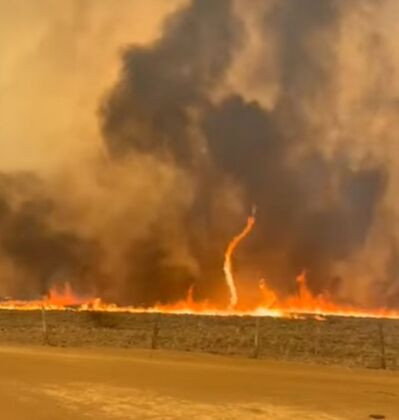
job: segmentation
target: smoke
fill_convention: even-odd
[[[18,55],[14,48],[0,45],[10,57],[7,61],[9,70],[1,79],[0,89],[25,99],[23,103],[0,101],[1,114],[12,117],[0,134],[6,141],[1,165],[0,200],[1,293],[25,294],[44,293],[51,285],[68,281],[81,293],[92,293],[114,302],[147,305],[180,299],[193,284],[195,297],[227,300],[222,271],[224,249],[231,237],[240,230],[252,206],[257,205],[257,222],[253,233],[243,245],[238,256],[239,290],[254,289],[259,278],[265,277],[279,290],[289,292],[296,274],[306,268],[314,292],[327,292],[340,299],[364,304],[394,306],[399,292],[397,276],[398,245],[396,159],[399,52],[394,42],[398,7],[393,0],[345,2],[341,0],[312,1],[280,0],[250,3],[243,0],[195,0],[172,3],[152,0],[146,8],[124,0],[110,11],[103,1],[84,3],[77,0],[63,8],[48,0],[47,9],[22,13],[35,34],[36,43],[27,47],[25,35]],[[150,28],[134,35],[129,29],[140,14]],[[19,9],[0,1],[0,7],[15,14]],[[25,125],[39,121],[41,126],[29,132]],[[32,73],[26,80],[23,71],[28,62]],[[22,137],[18,148],[10,146],[17,137]],[[123,17],[124,26],[117,28],[117,19]],[[159,16],[149,18],[156,8]],[[46,90],[38,88],[46,80]]]
[[[0,50],[3,58],[0,73],[0,134],[1,142],[0,165],[2,170],[32,170],[40,172],[58,171],[60,165],[71,165],[91,157],[102,147],[96,110],[105,92],[114,82],[119,72],[121,51],[130,43],[144,44],[152,41],[159,35],[161,23],[165,16],[172,12],[181,4],[182,0],[153,0],[149,2],[134,0],[120,0],[117,7],[105,0],[69,0],[61,4],[58,0],[43,0],[38,4],[28,4],[23,0],[17,0],[11,3],[4,0],[0,0],[0,12],[2,19],[0,30]]]
[[[205,0],[201,2],[194,2],[184,10],[169,18],[165,24],[163,37],[149,47],[134,47],[126,52],[123,59],[122,76],[105,106],[104,129],[105,141],[112,155],[125,155],[130,149],[157,154],[169,154],[179,165],[191,165],[197,147],[190,138],[192,124],[190,111],[194,112],[204,103],[208,101],[209,91],[220,83],[226,70],[231,62],[233,53],[240,36],[240,23],[233,13],[231,2],[227,1],[215,2]]]

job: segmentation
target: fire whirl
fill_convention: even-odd
[[[234,252],[238,246],[251,232],[255,224],[255,212],[249,217],[243,231],[233,238],[227,247],[223,269],[229,294],[229,304],[227,308],[207,301],[196,301],[193,297],[193,287],[190,288],[185,299],[171,304],[158,304],[149,308],[117,305],[103,302],[98,298],[89,298],[76,295],[68,283],[61,289],[53,288],[45,298],[33,301],[7,300],[0,301],[0,310],[17,310],[26,311],[43,309],[58,311],[72,310],[77,311],[91,311],[141,313],[197,314],[202,315],[231,316],[261,316],[295,318],[300,318],[304,316],[312,316],[317,320],[325,320],[324,316],[335,316],[369,318],[380,318],[399,319],[399,311],[384,308],[364,309],[351,305],[338,304],[329,296],[322,294],[315,295],[308,287],[305,272],[297,277],[297,290],[295,294],[285,297],[281,296],[262,279],[258,284],[259,298],[257,303],[244,305],[240,303],[234,278],[232,260]]]
[[[230,293],[230,304],[229,309],[234,309],[238,302],[238,298],[237,291],[234,280],[232,268],[232,257],[235,250],[239,244],[252,230],[254,226],[255,222],[254,211],[252,216],[248,218],[246,227],[244,229],[240,234],[233,238],[233,239],[229,244],[225,254],[224,272],[226,280],[227,285]]]

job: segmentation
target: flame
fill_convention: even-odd
[[[230,295],[230,302],[229,307],[230,309],[235,308],[238,302],[238,297],[232,270],[232,257],[235,250],[240,243],[252,230],[255,222],[254,210],[252,216],[248,217],[246,225],[242,232],[235,236],[229,244],[225,253],[225,260],[223,269],[225,275],[226,283],[228,287]]]
[[[249,217],[243,231],[230,242],[225,254],[224,270],[226,281],[230,294],[229,308],[224,308],[214,303],[207,301],[196,301],[193,296],[193,286],[189,289],[186,298],[171,304],[157,304],[150,308],[127,306],[120,306],[110,303],[106,303],[97,298],[82,297],[75,293],[69,283],[61,288],[54,288],[50,290],[49,294],[41,299],[30,301],[0,300],[0,309],[7,310],[40,310],[44,308],[48,310],[98,311],[111,312],[146,313],[195,314],[225,316],[257,316],[284,317],[296,319],[305,319],[309,317],[319,321],[324,321],[326,316],[336,316],[370,318],[384,318],[399,319],[399,310],[390,310],[385,308],[365,309],[351,305],[339,304],[326,294],[315,295],[308,287],[305,271],[296,278],[297,291],[289,296],[281,296],[269,286],[265,279],[260,280],[258,288],[259,300],[248,304],[238,303],[238,297],[232,270],[232,257],[238,245],[253,229],[255,222],[255,212]]]
[[[12,309],[35,310],[43,308],[51,310],[64,309],[76,307],[77,308],[85,306],[96,300],[94,299],[80,297],[74,293],[70,284],[67,283],[62,286],[54,287],[49,291],[48,295],[40,299],[28,301],[16,300],[0,300],[0,309]]]
[[[138,313],[198,314],[220,316],[258,316],[283,317],[297,319],[304,319],[311,317],[319,321],[324,321],[326,316],[336,316],[370,318],[384,318],[399,319],[399,311],[381,308],[366,310],[355,306],[338,304],[325,295],[314,295],[308,287],[305,274],[304,272],[297,278],[297,292],[287,297],[281,297],[270,287],[265,280],[261,280],[259,284],[260,303],[253,306],[229,308],[223,308],[207,301],[195,301],[193,297],[193,287],[189,290],[186,299],[170,304],[158,304],[150,308],[126,306],[120,306],[104,302],[97,298],[83,298],[73,293],[71,288],[68,284],[64,288],[51,290],[48,296],[34,301],[23,301],[7,300],[0,302],[0,309],[7,310],[39,310],[44,309],[57,311],[92,311]]]
[[[399,319],[399,311],[385,308],[367,309],[360,308],[353,305],[341,304],[334,302],[328,295],[322,294],[316,295],[309,289],[306,278],[306,273],[302,272],[296,279],[297,287],[297,292],[291,296],[285,297],[279,297],[267,284],[263,279],[260,283],[259,287],[262,297],[261,307],[269,308],[270,309],[275,308],[285,314],[301,314],[314,315],[316,320],[324,320],[324,316],[336,316],[370,318],[386,318]]]

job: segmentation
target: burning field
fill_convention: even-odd
[[[166,304],[159,303],[149,307],[120,306],[103,302],[98,298],[86,298],[75,295],[69,284],[62,290],[50,290],[49,295],[38,301],[20,301],[6,300],[0,304],[0,342],[6,343],[41,344],[56,346],[96,346],[177,350],[280,359],[397,370],[399,361],[399,312],[387,309],[364,309],[354,306],[336,304],[331,298],[321,295],[316,296],[309,290],[304,273],[297,278],[297,291],[295,295],[282,298],[269,288],[264,279],[259,282],[258,298],[246,304],[241,303],[234,276],[233,265],[234,252],[251,232],[255,225],[255,215],[253,214],[242,231],[231,240],[226,249],[223,268],[229,299],[228,305],[224,307],[211,302],[194,300],[192,287],[186,299]]]
[[[397,1],[286,0],[248,1],[244,0],[152,0],[148,2],[121,1],[113,8],[105,0],[71,1],[66,5],[44,0],[38,7],[17,7],[0,0],[0,15],[5,16],[4,39],[14,36],[14,42],[0,44],[5,69],[0,74],[0,305],[1,339],[38,343],[44,336],[53,344],[108,342],[123,346],[145,346],[154,341],[162,347],[217,352],[306,358],[311,353],[316,359],[362,365],[396,366],[399,314],[399,255],[398,156],[399,50],[396,43],[398,10]],[[214,336],[206,338],[205,330],[215,330]],[[174,337],[174,326],[185,334]]]
[[[251,232],[255,225],[255,216],[252,214],[243,230],[231,240],[226,249],[223,270],[230,299],[226,308],[204,301],[194,301],[192,287],[186,299],[168,304],[159,304],[149,307],[121,306],[105,303],[98,299],[77,297],[68,284],[62,291],[51,291],[47,297],[36,301],[5,301],[0,304],[0,340],[6,343],[45,344],[55,346],[102,346],[178,350],[261,357],[387,369],[397,369],[399,360],[399,315],[395,310],[378,309],[366,311],[354,306],[338,305],[324,295],[315,296],[307,287],[305,273],[297,278],[298,290],[294,296],[281,298],[262,280],[259,285],[259,302],[255,306],[241,305],[233,272],[233,258],[236,248]]]
[[[397,0],[12,0],[0,0],[0,363],[0,408],[7,420],[33,419],[97,418],[115,420],[151,418],[174,419],[233,419],[252,418],[337,420],[398,418],[399,316],[399,4]]]
[[[323,321],[325,316],[334,316],[364,318],[399,319],[399,311],[383,308],[376,308],[364,309],[358,306],[335,303],[329,296],[321,294],[315,296],[308,287],[305,272],[296,278],[298,291],[292,296],[282,297],[269,287],[263,279],[259,281],[258,289],[259,296],[248,302],[240,303],[233,271],[233,255],[236,248],[251,232],[255,224],[255,217],[253,214],[247,221],[245,228],[229,242],[225,253],[223,269],[225,277],[226,288],[229,293],[229,304],[224,307],[219,304],[206,301],[195,301],[193,297],[193,286],[189,290],[185,299],[166,304],[158,303],[150,307],[130,306],[119,306],[115,304],[103,302],[100,298],[82,297],[75,294],[68,283],[63,288],[57,289],[50,289],[48,295],[38,300],[25,301],[21,300],[4,299],[0,304],[0,310],[25,311],[41,310],[64,311],[71,309],[76,311],[135,313],[152,313],[233,316],[263,316],[279,318],[298,318],[312,316],[317,320]]]

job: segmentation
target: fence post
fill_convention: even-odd
[[[381,319],[378,324],[379,328],[380,349],[381,363],[381,369],[382,369],[386,370],[387,366],[386,365],[386,354],[385,347],[384,330],[383,319]]]
[[[154,324],[153,329],[151,340],[151,349],[153,350],[157,349],[158,343],[159,326],[160,318],[160,314],[159,312],[156,316]]]
[[[257,359],[259,357],[260,351],[260,323],[261,319],[262,318],[258,317],[256,319],[255,329],[254,342],[253,354],[253,358]]]
[[[45,307],[43,304],[41,313],[42,317],[42,328],[43,340],[43,344],[47,345],[48,343],[48,331],[47,327],[46,312]]]
[[[321,326],[320,321],[316,321],[316,326],[314,340],[314,355],[317,356],[318,356],[320,348],[320,344]]]

